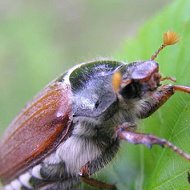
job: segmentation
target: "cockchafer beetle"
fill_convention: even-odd
[[[158,54],[165,46],[175,44],[178,40],[177,34],[173,32],[165,32],[163,39],[163,44],[153,56],[147,61],[139,61],[127,64],[123,62],[108,60],[98,60],[77,65],[51,83],[32,101],[25,108],[12,122],[2,138],[0,142],[0,177],[5,190],[67,190],[71,189],[81,181],[99,188],[114,189],[115,185],[107,184],[89,177],[112,160],[119,148],[120,141],[123,140],[136,144],[143,144],[150,146],[156,144],[170,148],[178,154],[190,161],[190,156],[168,141],[149,134],[144,134],[136,132],[136,120],[148,117],[169,99],[176,91],[180,91],[190,93],[190,87],[179,85],[161,85],[161,81],[166,80],[174,80],[170,77],[162,77],[159,71],[159,65],[154,60]]]

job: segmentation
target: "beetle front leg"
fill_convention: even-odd
[[[116,190],[116,189],[115,185],[105,183],[95,179],[89,177],[90,175],[89,168],[89,164],[91,163],[88,163],[84,165],[81,169],[79,175],[82,181],[87,184],[91,186],[97,187],[98,188],[105,189]]]
[[[154,112],[161,106],[177,91],[188,93],[190,93],[190,88],[189,86],[175,85],[164,85],[155,91],[148,94],[148,95],[145,101],[143,99],[142,105],[142,109],[139,114],[139,118],[144,118],[148,117]]]
[[[125,128],[125,124],[124,124],[119,128],[117,130],[117,135],[121,140],[125,140],[129,142],[129,143],[136,144],[143,144],[149,147],[150,149],[152,146],[153,145],[159,145],[163,147],[167,147],[169,148],[181,156],[189,161],[190,161],[190,155],[186,153],[182,150],[170,142],[165,139],[159,138],[153,135],[140,133],[134,132],[130,130],[128,130],[130,126],[129,127],[127,123]]]

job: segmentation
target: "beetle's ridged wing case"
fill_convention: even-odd
[[[63,82],[56,82],[56,81],[51,84],[32,102],[28,105],[26,107],[16,119],[12,122],[3,138],[1,139],[0,144],[0,177],[4,183],[6,183],[18,176],[21,173],[34,165],[41,160],[48,154],[53,151],[66,136],[69,130],[71,119],[71,90],[69,86]]]

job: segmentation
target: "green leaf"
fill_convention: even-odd
[[[190,1],[185,0],[183,1],[175,1],[171,6],[167,8],[143,27],[136,38],[126,43],[122,51],[117,56],[118,59],[123,59],[131,62],[139,59],[144,60],[150,59],[151,55],[158,49],[162,42],[162,34],[169,30],[176,31],[181,37],[180,43],[174,46],[168,47],[164,50],[160,54],[156,60],[160,65],[160,71],[165,76],[174,76],[177,80],[177,84],[190,85],[190,16],[189,12],[190,8]],[[123,147],[121,154],[117,160],[113,170],[117,167],[119,167],[117,180],[119,189],[152,190],[186,190],[190,189],[190,185],[187,179],[188,171],[190,171],[190,163],[167,148],[163,149],[159,147],[154,147],[150,150],[142,145],[132,145],[128,144]],[[150,133],[163,138],[167,139],[188,153],[190,153],[190,95],[182,93],[177,93],[155,113],[150,117],[139,123],[139,130],[146,133]]]

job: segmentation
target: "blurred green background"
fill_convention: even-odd
[[[152,17],[171,1],[167,0],[159,0],[155,1],[145,0],[135,0],[131,1],[123,0],[78,0],[72,1],[68,0],[42,1],[17,0],[17,1],[8,0],[4,1],[0,0],[0,5],[0,133],[32,97],[48,83],[67,69],[76,64],[98,57],[109,57],[113,58],[115,53],[118,52],[121,47],[126,40],[136,35],[139,28],[146,20]],[[135,56],[134,59],[142,59]]]
[[[170,29],[179,33],[181,37],[180,43],[164,50],[159,56],[157,60],[160,64],[160,70],[166,76],[173,76],[177,78],[177,83],[186,85],[190,84],[189,76],[190,70],[190,58],[189,54],[190,50],[189,44],[190,40],[190,0],[177,0],[173,1],[165,0],[154,1],[146,0],[136,0],[132,1],[122,0],[93,0],[89,1],[81,0],[71,1],[67,0],[63,1],[19,1],[14,2],[9,0],[4,2],[0,2],[0,121],[0,130],[2,131],[27,102],[50,81],[69,68],[73,65],[98,57],[108,57],[126,61],[143,60],[149,59],[153,52],[157,49],[161,42],[162,33]],[[190,185],[187,180],[187,173],[190,169],[189,163],[169,150],[158,147],[154,147],[151,151],[143,146],[135,146],[130,144],[122,143],[122,148],[119,152],[116,161],[94,176],[104,181],[112,183],[117,183],[119,190],[190,190]],[[170,140],[186,151],[190,150],[190,126],[190,96],[178,93],[151,117],[140,124],[139,130],[152,133]]]

